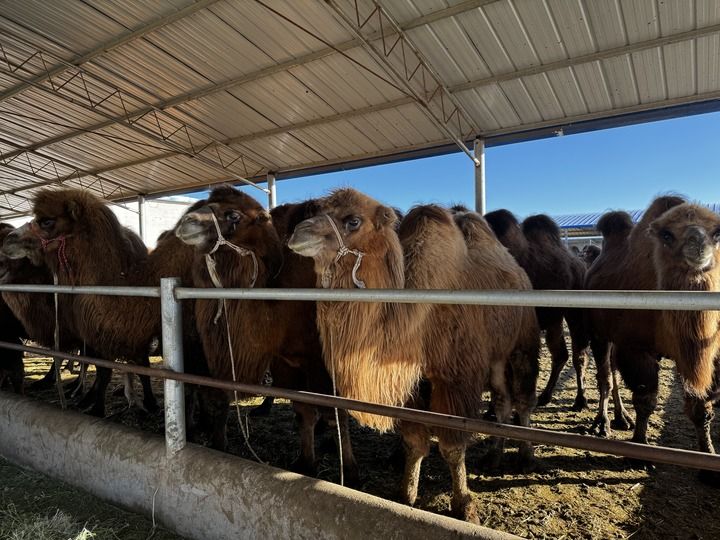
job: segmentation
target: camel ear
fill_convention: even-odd
[[[379,206],[376,211],[374,222],[376,229],[379,229],[385,226],[394,224],[397,220],[397,216],[392,208],[384,206]]]
[[[66,212],[74,221],[78,221],[82,214],[82,208],[78,201],[70,200],[66,202],[65,208]]]

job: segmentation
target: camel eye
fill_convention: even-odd
[[[42,230],[48,230],[50,229],[55,225],[56,221],[55,219],[49,218],[43,218],[38,221],[38,224]]]
[[[235,224],[241,221],[241,215],[239,212],[232,210],[225,212],[225,219],[229,222]]]
[[[719,243],[720,243],[720,228],[719,228],[717,229],[716,229],[712,236],[714,242]]]
[[[360,218],[355,216],[351,216],[345,220],[345,225],[347,230],[349,231],[353,231],[357,230],[360,226],[362,222]]]
[[[675,239],[674,235],[669,231],[665,229],[664,229],[659,232],[659,235],[662,241],[666,244],[671,244]]]

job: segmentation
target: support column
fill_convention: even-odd
[[[269,211],[277,206],[276,185],[276,178],[275,173],[267,173],[267,184],[269,192],[268,197],[268,203]]]
[[[181,284],[179,278],[161,278],[160,292],[162,329],[162,340],[164,367],[177,372],[184,372],[184,367],[182,333],[182,314],[181,303],[175,297],[175,288]],[[186,427],[184,386],[183,382],[165,379],[164,387],[165,432],[167,456],[172,457],[186,446]]]
[[[478,137],[474,142],[474,156],[476,161],[474,170],[475,188],[475,210],[483,216],[486,212],[486,194],[485,171],[485,147],[484,140]]]
[[[139,194],[137,199],[138,203],[139,232],[139,235],[143,242],[146,242],[146,224],[145,201],[145,197],[143,194]]]

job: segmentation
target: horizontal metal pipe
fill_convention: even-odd
[[[99,285],[95,286],[41,285],[8,284],[6,285],[0,285],[0,292],[52,293],[73,294],[81,294],[111,296],[149,297],[158,298],[160,297],[159,287],[122,286],[103,286]]]
[[[331,301],[379,302],[525,306],[586,308],[668,310],[720,310],[720,293],[687,291],[581,291],[531,290],[527,291],[511,290],[445,290],[379,289],[237,289],[190,288],[179,287],[176,291],[177,299],[229,299]]]
[[[589,436],[495,423],[486,421],[407,408],[376,404],[315,393],[218,380],[207,377],[171,371],[166,369],[145,367],[59,352],[0,341],[0,347],[28,352],[45,356],[54,356],[126,372],[173,380],[230,391],[284,398],[323,407],[335,407],[391,417],[404,421],[474,433],[481,433],[506,438],[567,447],[626,457],[641,460],[709,470],[720,471],[720,456],[689,450],[652,446],[632,442],[603,439]]]

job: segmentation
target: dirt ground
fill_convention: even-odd
[[[570,449],[541,445],[536,448],[541,468],[532,474],[518,474],[513,467],[514,446],[511,442],[502,472],[488,475],[480,468],[480,459],[486,449],[485,436],[477,436],[468,453],[469,486],[474,493],[482,525],[531,538],[679,538],[720,539],[720,492],[697,482],[694,471],[662,465],[651,471],[632,468],[625,459]],[[402,474],[391,465],[391,455],[400,443],[397,435],[380,435],[353,423],[352,436],[362,476],[361,491],[394,500]],[[269,418],[250,418],[250,444],[263,461],[287,469],[299,452],[292,410],[288,402],[277,401]],[[653,443],[688,449],[695,448],[694,430],[683,414],[681,389],[674,382],[675,374],[672,362],[662,361],[660,404],[651,421],[649,436]],[[566,367],[552,403],[537,410],[533,419],[534,426],[560,431],[583,432],[592,422],[597,402],[593,365],[590,360],[588,374],[590,409],[579,413],[570,411],[576,389],[574,369]],[[418,507],[441,514],[449,514],[450,488],[449,472],[436,449],[423,464]],[[109,397],[108,420],[159,433],[163,430],[163,413],[149,414],[127,408],[122,395]],[[337,458],[330,432],[319,437],[319,478],[335,482],[339,480]],[[230,453],[251,459],[233,411],[229,424]],[[47,359],[27,359],[26,366],[28,379],[37,379],[49,366]],[[28,393],[40,399],[57,402],[54,390],[36,391],[30,387]],[[549,368],[549,357],[544,355],[539,389],[543,387]],[[261,400],[257,399],[242,403],[241,410],[243,415]],[[631,433],[615,431],[613,438],[628,439]],[[162,381],[153,381],[158,397],[162,395]],[[626,405],[633,413],[629,393],[623,392]],[[120,379],[115,375],[114,384],[119,385]]]

